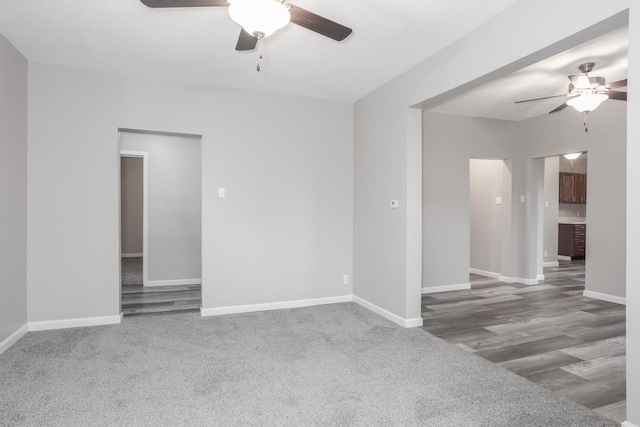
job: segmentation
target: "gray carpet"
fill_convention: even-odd
[[[143,285],[143,264],[142,266],[143,258],[141,257],[134,257],[130,258],[121,258],[121,265],[122,285]]]
[[[482,426],[613,426],[617,424],[497,366],[417,329],[403,329],[352,303],[327,306],[208,318],[193,314],[128,318],[119,325],[29,333],[0,357],[0,426],[162,426],[326,425],[331,426],[363,425]]]

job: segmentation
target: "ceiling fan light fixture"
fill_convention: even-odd
[[[575,109],[580,112],[589,112],[594,110],[603,102],[609,98],[608,95],[595,93],[585,94],[584,93],[579,96],[573,98],[567,101],[566,104],[573,107]]]
[[[274,0],[230,0],[229,4],[228,12],[232,20],[244,28],[246,32],[256,37],[260,38],[269,36],[279,29],[285,26],[289,22],[291,17],[288,8],[283,4]]]

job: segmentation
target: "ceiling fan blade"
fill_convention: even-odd
[[[554,113],[562,110],[567,107],[568,107],[568,104],[565,103],[563,104],[548,113]]]
[[[624,79],[622,80],[610,83],[606,85],[609,88],[613,88],[626,87],[627,85],[627,79]]]
[[[185,7],[219,7],[228,6],[229,4],[227,0],[141,0],[142,3],[148,7],[153,8],[162,8]]]
[[[257,45],[258,39],[247,32],[242,28],[237,42],[236,49],[238,51],[244,51],[251,50],[255,49],[256,45]]]
[[[528,102],[554,98],[565,97],[568,95],[564,94],[563,95],[559,95],[544,97],[532,99],[518,101],[513,102],[517,104],[519,103],[523,103]]]
[[[292,5],[289,11],[291,15],[291,22],[320,34],[338,41],[342,41],[352,33],[352,29],[349,28],[323,17],[299,7]]]
[[[613,91],[606,91],[608,92],[604,92],[609,96],[609,99],[613,99],[627,101],[627,92]]]

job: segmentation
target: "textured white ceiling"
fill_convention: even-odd
[[[578,66],[589,61],[596,64],[590,75],[605,77],[607,83],[627,78],[628,27],[623,27],[609,33],[501,78],[475,89],[449,99],[428,110],[431,111],[466,116],[518,121],[546,114],[566,101],[566,98],[560,98],[515,104],[514,101],[564,94],[568,93],[569,80],[567,76],[580,74]],[[565,114],[576,110],[568,108],[555,114]],[[623,102],[616,100],[609,100],[605,102]],[[621,92],[627,88],[619,88]]]
[[[340,1],[296,0],[292,3],[352,28],[354,33],[343,42],[337,42],[292,24],[265,40],[263,48],[264,58],[261,73],[255,71],[257,56],[255,52],[238,52],[234,50],[240,29],[229,17],[225,8],[203,8],[149,9],[136,0],[0,0],[0,32],[31,61],[219,86],[240,88],[352,102],[446,46],[516,2],[518,0],[402,0],[358,0]]]

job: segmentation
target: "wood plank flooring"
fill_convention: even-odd
[[[584,297],[584,260],[560,261],[560,267],[544,268],[545,280],[536,285],[507,284],[484,276],[470,275],[472,289],[468,290],[422,295],[422,314],[425,330],[483,358],[499,364],[509,370],[618,422],[626,420],[625,371],[625,306]]]
[[[123,284],[121,289],[122,305],[122,311],[125,316],[157,314],[168,314],[178,312],[198,311],[201,306],[201,285],[189,285],[146,287],[142,287],[142,258],[123,258],[122,263],[122,278]]]

